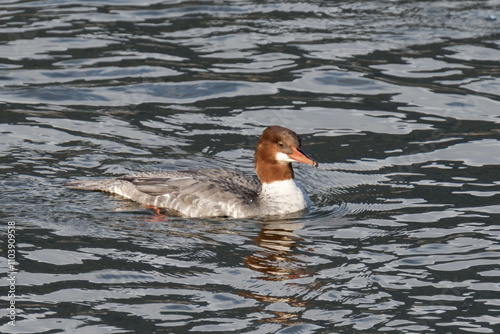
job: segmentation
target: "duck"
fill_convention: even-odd
[[[169,214],[195,218],[210,217],[245,218],[261,216],[282,216],[306,210],[311,206],[311,201],[304,189],[295,181],[292,163],[298,162],[318,167],[318,163],[310,158],[301,148],[301,139],[293,130],[273,124],[264,130],[257,143],[254,156],[255,175],[223,168],[218,168],[141,172],[113,178],[93,180],[80,180],[66,183],[66,188],[79,190],[98,191],[119,195],[149,207],[166,210]]]

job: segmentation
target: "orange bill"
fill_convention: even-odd
[[[318,167],[318,163],[315,161],[311,159],[300,149],[298,149],[292,146],[292,154],[290,154],[287,156],[291,159],[295,160],[295,161],[304,163]]]

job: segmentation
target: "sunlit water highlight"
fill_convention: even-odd
[[[0,181],[2,186],[0,284],[8,289],[7,222],[16,223],[16,326],[9,325],[7,291],[0,296],[0,333],[175,333],[198,332],[272,333],[390,333],[498,333],[500,326],[500,225],[500,141],[500,48],[499,1],[410,1],[260,2],[122,1],[10,1],[0,9]],[[253,149],[262,130],[273,123],[289,127],[301,135],[305,151],[321,164],[318,170],[305,165],[296,167],[297,178],[310,195],[314,206],[306,213],[281,220],[188,219],[155,215],[151,210],[123,199],[99,193],[77,192],[63,188],[67,180],[116,176],[131,172],[167,169],[221,167],[253,172]]]

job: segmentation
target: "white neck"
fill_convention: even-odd
[[[275,212],[277,214],[285,214],[303,210],[309,207],[311,203],[308,196],[301,186],[296,183],[294,179],[287,179],[289,180],[276,181],[268,183],[263,183],[261,192],[259,196],[263,205],[271,207]]]

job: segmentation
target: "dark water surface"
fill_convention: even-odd
[[[129,1],[2,1],[0,12],[0,103],[1,261],[0,332],[5,333],[400,333],[500,333],[500,36],[499,1]],[[297,178],[310,195],[314,205],[307,214],[278,221],[161,217],[135,203],[109,195],[68,190],[63,185],[68,180],[117,176],[130,172],[166,169],[224,167],[253,172],[253,149],[262,130],[273,123],[288,127],[301,134],[305,151],[321,164],[319,170],[303,165],[296,169]],[[15,222],[16,267],[8,265],[9,222]],[[15,275],[15,327],[9,324],[9,275]]]

